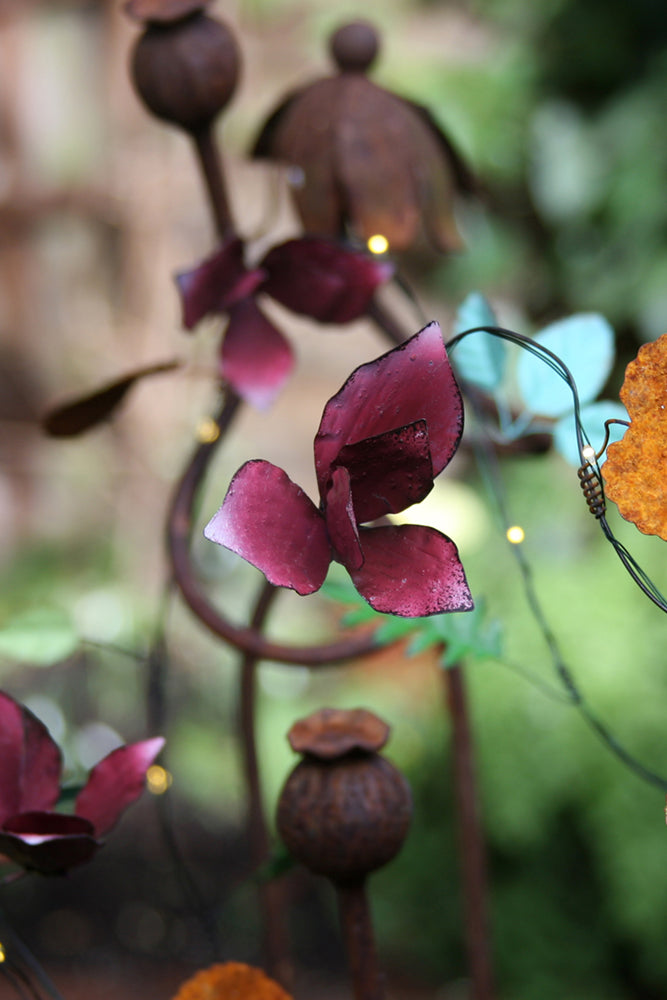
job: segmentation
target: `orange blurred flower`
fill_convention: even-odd
[[[239,962],[228,962],[223,964],[216,964],[195,974],[182,985],[173,1000],[292,1000],[289,994],[261,970]]]

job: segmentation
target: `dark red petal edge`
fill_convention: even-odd
[[[45,725],[26,708],[4,692],[0,692],[0,825],[9,816],[26,811],[51,809],[58,799],[60,791],[61,757],[60,750],[52,739]]]
[[[98,837],[113,827],[124,810],[137,799],[145,788],[146,771],[163,748],[165,739],[158,737],[120,747],[109,754],[93,768],[86,784],[76,799],[75,814],[91,822]]]
[[[294,367],[294,357],[289,343],[280,331],[264,315],[253,300],[249,299],[239,303],[230,310],[230,319],[221,347],[221,374],[237,393],[249,403],[260,409],[268,408],[282,388]]]
[[[395,267],[389,262],[376,260],[365,253],[349,249],[332,240],[314,237],[304,237],[289,241],[272,249],[260,264],[268,276],[263,288],[266,293],[294,312],[312,317],[320,322],[342,324],[355,320],[364,314],[377,288],[392,276]]]
[[[266,461],[252,460],[241,467],[232,480],[223,504],[205,528],[204,533],[207,538],[235,552],[262,571],[272,584],[291,588],[303,595],[317,591],[324,581],[331,558],[331,551],[323,517],[301,488],[291,481],[283,470]]]
[[[439,613],[471,610],[474,605],[455,543],[434,528],[415,525],[393,526],[361,529],[360,537],[364,558],[363,566],[350,574],[359,593],[377,611],[407,617],[421,617]]]
[[[403,344],[371,362],[357,368],[339,391],[326,405],[315,441],[315,460],[320,491],[325,490],[331,469],[344,446],[424,420],[427,425],[434,477],[438,475],[454,454],[463,431],[463,409],[460,393],[447,357],[439,325],[432,322]]]

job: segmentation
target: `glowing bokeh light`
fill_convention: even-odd
[[[515,525],[507,528],[506,536],[509,542],[513,544],[519,544],[523,542],[525,538],[525,531],[521,526]]]
[[[389,242],[386,237],[380,234],[375,234],[368,239],[367,246],[370,252],[377,255],[385,253],[389,248]]]
[[[209,417],[204,417],[198,423],[196,429],[196,438],[201,443],[211,443],[217,440],[220,434],[220,429],[216,421]]]
[[[148,769],[146,775],[146,781],[147,789],[151,794],[158,795],[164,794],[172,784],[173,779],[171,773],[159,765],[151,765]]]

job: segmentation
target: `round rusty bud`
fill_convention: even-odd
[[[341,26],[331,37],[329,43],[330,51],[339,70],[343,72],[364,72],[368,70],[376,58],[379,48],[379,36],[373,25],[366,21],[360,20]]]
[[[377,752],[387,739],[388,727],[372,713],[359,709],[352,712],[325,708],[292,727],[288,739],[305,756],[288,777],[278,803],[277,828],[292,856],[315,873],[325,875],[339,883],[356,881],[390,861],[399,851],[407,834],[412,806],[409,786],[400,772]]]
[[[233,35],[227,26],[196,9],[192,14],[173,21],[149,21],[134,48],[131,65],[132,79],[137,92],[149,111],[159,118],[194,133],[207,128],[232,97],[238,80],[240,60],[238,48]]]

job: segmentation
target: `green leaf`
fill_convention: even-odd
[[[500,621],[485,621],[486,611],[484,602],[479,600],[472,612],[442,616],[436,620],[440,639],[446,646],[445,653],[441,664],[446,667],[454,665],[462,659],[471,657],[475,658],[500,657],[502,648]]]
[[[326,596],[352,607],[343,618],[344,624],[376,623],[375,637],[378,643],[385,645],[406,638],[410,639],[407,649],[407,656],[414,656],[431,648],[446,645],[446,650],[442,665],[449,666],[465,658],[499,657],[501,650],[500,622],[486,622],[484,601],[478,600],[475,608],[470,612],[444,614],[421,618],[406,618],[378,613],[367,604],[352,585],[342,581],[327,580],[322,588]]]
[[[489,333],[477,332],[466,337],[455,345],[452,351],[452,362],[461,378],[487,391],[492,391],[499,386],[505,373],[507,358],[507,346],[505,341]],[[468,295],[458,310],[454,328],[455,334],[479,327],[497,325],[497,319],[489,303],[481,293],[473,292]]]
[[[534,340],[558,356],[567,367],[574,378],[582,404],[592,401],[605,384],[614,360],[614,332],[605,318],[597,313],[580,313],[551,324],[535,336]],[[527,408],[534,413],[549,417],[561,417],[573,408],[572,393],[567,383],[542,360],[528,351],[523,351],[519,359],[517,369],[518,388]]]
[[[0,655],[19,662],[42,666],[50,666],[71,656],[78,646],[79,638],[70,619],[60,610],[48,608],[35,608],[21,614],[0,626]]]

